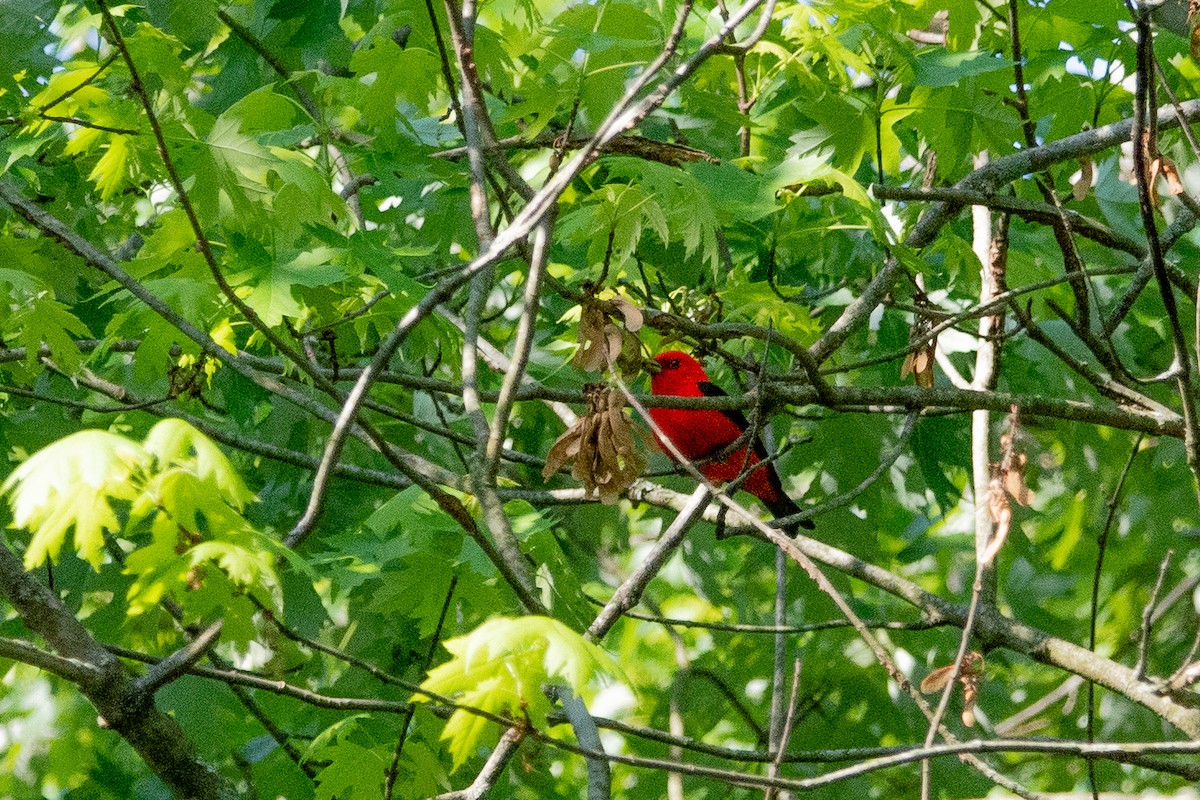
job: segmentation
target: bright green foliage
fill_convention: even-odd
[[[172,593],[202,585],[204,565],[214,562],[235,587],[262,594],[276,584],[272,553],[275,548],[240,513],[254,497],[223,453],[208,438],[182,420],[166,419],[153,426],[141,444],[107,431],[86,430],[64,438],[32,455],[9,476],[0,489],[10,495],[14,526],[33,532],[24,556],[26,568],[34,568],[46,560],[58,561],[69,530],[74,529],[74,546],[79,556],[99,571],[106,558],[106,535],[118,534],[141,545],[124,557],[125,573],[136,577],[128,591],[130,614],[141,613]],[[142,531],[149,531],[149,542],[143,541]],[[118,510],[113,503],[125,501]]]
[[[166,419],[156,424],[148,433],[143,443],[147,452],[156,459],[156,466],[162,471],[176,468],[194,476],[202,485],[216,488],[221,502],[239,511],[255,498],[223,452],[209,439],[189,424],[177,419]]]
[[[140,495],[132,478],[149,464],[149,455],[142,446],[124,437],[103,431],[82,431],[60,440],[35,454],[13,471],[0,489],[10,495],[14,526],[33,531],[33,538],[24,558],[27,569],[39,565],[48,558],[57,559],[69,529],[75,529],[75,547],[83,558],[97,569],[104,557],[104,533],[117,531],[119,524],[110,500],[133,500]]]
[[[444,642],[444,647],[454,656],[451,660],[431,670],[420,688],[460,703],[465,707],[454,711],[441,735],[449,741],[455,769],[473,754],[486,730],[496,726],[483,717],[470,713],[469,708],[528,722],[540,729],[545,729],[551,704],[545,692],[546,686],[564,684],[585,699],[593,697],[593,682],[601,676],[616,676],[620,670],[610,656],[557,620],[538,616],[518,618],[494,617],[467,634]],[[416,699],[430,699],[417,694]]]

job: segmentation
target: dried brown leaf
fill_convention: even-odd
[[[920,350],[908,353],[903,363],[900,378],[904,379],[910,375],[914,375],[914,383],[924,388],[933,388],[935,376],[934,364],[936,342],[932,342],[927,346]]]
[[[623,490],[640,477],[647,463],[639,447],[639,443],[629,418],[621,405],[611,405],[607,413],[612,434],[612,443],[618,458],[617,470],[618,480]]]
[[[1167,182],[1168,188],[1167,193],[1172,196],[1177,196],[1183,193],[1185,190],[1176,166],[1170,159],[1160,156],[1159,161],[1160,172]]]
[[[1079,176],[1072,183],[1072,192],[1074,199],[1078,201],[1086,198],[1090,190],[1094,180],[1095,174],[1094,165],[1091,159],[1087,157],[1079,158]]]
[[[935,354],[936,342],[931,342],[925,352],[919,353],[916,362],[915,376],[917,385],[927,389],[933,387],[935,378],[934,366],[936,358]]]
[[[976,720],[974,711],[984,672],[984,660],[982,654],[973,651],[966,654],[960,676],[960,681],[963,691],[963,706],[961,718],[965,726],[973,727]]]
[[[972,727],[976,721],[974,710],[984,672],[984,659],[982,654],[976,651],[971,651],[965,654],[958,676],[958,682],[963,692],[963,702],[962,719],[965,726]],[[928,694],[944,690],[954,670],[954,665],[950,664],[934,669],[920,683],[920,692]]]
[[[644,316],[641,310],[634,304],[623,296],[617,295],[613,297],[611,302],[618,308],[624,320],[624,325],[625,329],[631,332],[636,332],[644,325]]]

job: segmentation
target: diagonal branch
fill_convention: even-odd
[[[181,648],[171,655],[156,664],[143,675],[135,680],[135,689],[152,696],[161,687],[183,675],[201,658],[205,656],[217,644],[223,621],[218,620]]]
[[[702,483],[693,493],[669,527],[660,537],[639,568],[623,582],[589,627],[586,636],[593,641],[600,641],[622,614],[636,606],[649,583],[683,539],[687,532],[701,517],[710,500],[709,492]]]
[[[152,694],[145,691],[124,671],[116,657],[101,646],[53,593],[33,578],[9,549],[0,542],[0,592],[16,610],[27,628],[45,639],[59,656],[77,663],[69,676],[98,711],[107,727],[116,731],[138,752],[150,768],[177,796],[207,800],[236,797],[233,785],[197,756],[195,746],[176,720],[155,707]]]

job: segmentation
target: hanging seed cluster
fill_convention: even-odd
[[[980,652],[970,651],[965,655],[957,677],[957,681],[963,692],[961,719],[968,728],[974,726],[976,720],[975,706],[984,674],[984,657]],[[942,691],[947,684],[954,670],[954,665],[950,664],[933,670],[921,681],[920,688],[921,693],[929,694]]]
[[[602,383],[593,383],[585,385],[585,394],[590,410],[553,444],[547,457],[542,476],[547,479],[573,459],[572,477],[581,482],[589,493],[597,495],[603,504],[614,504],[628,487],[640,476],[646,465],[629,419],[624,410],[624,396],[618,391],[612,390]]]
[[[613,365],[626,375],[636,374],[640,369],[641,344],[636,332],[643,326],[644,318],[640,309],[628,300],[618,295],[608,300],[600,301],[589,295],[582,304],[579,333],[580,347],[571,363],[583,372],[602,370]],[[623,327],[618,327],[611,319],[610,314],[619,314],[623,322]]]

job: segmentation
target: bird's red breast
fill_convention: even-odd
[[[650,408],[650,416],[666,438],[689,460],[700,461],[721,451],[740,437],[747,428],[745,419],[720,410],[703,410]],[[654,395],[690,397],[712,396],[723,393],[709,381],[703,366],[691,356],[680,351],[667,351],[655,357],[661,371],[651,377],[651,390]],[[747,445],[721,460],[699,465],[700,471],[712,481],[721,483],[733,480],[762,459]],[[773,468],[769,465],[751,472],[740,486],[769,504],[781,501],[777,478],[772,482]],[[659,446],[670,455],[669,451],[659,438]]]

